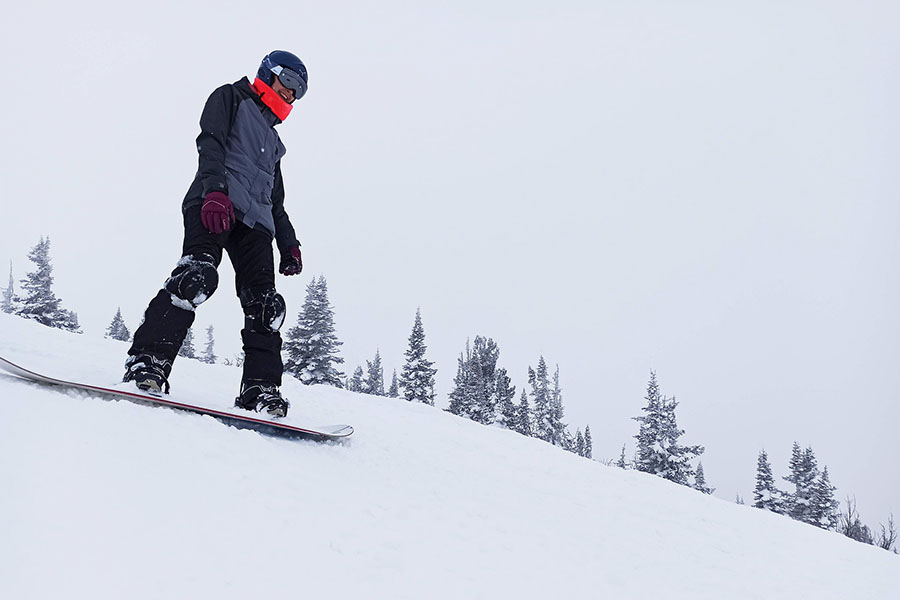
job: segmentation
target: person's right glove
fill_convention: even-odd
[[[219,234],[229,230],[235,221],[233,206],[229,198],[225,193],[218,191],[212,191],[207,194],[201,209],[201,220],[204,226],[210,233]]]
[[[301,252],[299,246],[294,245],[284,249],[281,253],[281,259],[279,267],[279,272],[282,274],[287,276],[300,274],[303,268]]]

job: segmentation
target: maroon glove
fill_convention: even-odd
[[[207,194],[201,210],[201,220],[204,226],[210,233],[219,234],[229,230],[235,219],[232,203],[229,198],[225,193],[218,191],[212,191]]]
[[[279,272],[284,275],[296,275],[301,273],[303,267],[301,254],[299,246],[292,246],[282,251],[281,260],[279,267]]]

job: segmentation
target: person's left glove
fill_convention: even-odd
[[[301,252],[299,246],[294,245],[282,250],[279,268],[280,273],[287,276],[300,274],[303,268]]]

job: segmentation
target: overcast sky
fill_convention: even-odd
[[[895,2],[385,2],[149,3],[138,9],[118,3],[16,3],[4,9],[0,59],[9,83],[0,105],[4,192],[0,261],[4,287],[9,259],[18,281],[30,267],[25,254],[43,234],[51,237],[58,296],[79,315],[86,335],[99,336],[120,306],[131,330],[181,253],[180,203],[196,169],[195,139],[202,105],[214,87],[254,74],[262,56],[273,49],[289,49],[307,62],[310,91],[279,130],[289,151],[283,162],[287,209],[303,243],[305,273],[277,281],[294,323],[310,276],[326,274],[348,372],[381,349],[387,372],[400,367],[417,306],[421,309],[442,407],[467,337],[492,336],[519,391],[540,355],[559,368],[570,430],[592,426],[595,457],[615,458],[626,441],[630,456],[649,372],[656,369],[664,394],[677,396],[685,442],[704,444],[706,478],[722,498],[751,497],[758,451],[766,447],[778,476],[785,476],[792,442],[812,446],[842,495],[855,494],[870,525],[900,512],[900,368],[900,205],[898,201],[900,6]],[[195,333],[215,325],[220,357],[237,353],[242,316],[225,260],[221,290],[198,312]]]

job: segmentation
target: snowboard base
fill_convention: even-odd
[[[116,399],[122,399],[144,405],[161,406],[202,415],[210,416],[229,426],[256,431],[262,434],[283,438],[296,439],[330,440],[343,438],[353,434],[353,428],[349,425],[337,425],[310,427],[296,426],[283,421],[271,420],[255,413],[241,411],[237,408],[234,412],[175,401],[164,396],[93,385],[57,379],[28,370],[0,356],[0,369],[21,379],[42,384],[80,390]]]

